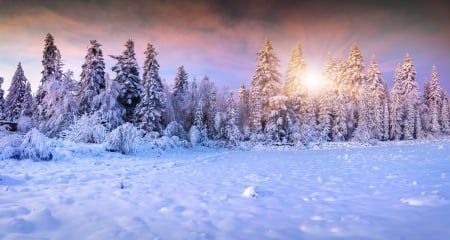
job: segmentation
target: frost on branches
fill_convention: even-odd
[[[16,122],[22,117],[30,117],[32,112],[31,111],[32,104],[31,91],[30,84],[25,76],[22,67],[20,62],[17,67],[16,71],[12,79],[10,87],[8,91],[8,95],[5,101],[5,120]]]
[[[162,117],[164,112],[167,101],[163,86],[159,74],[159,65],[156,59],[157,52],[153,46],[149,43],[145,52],[146,57],[143,68],[144,72],[143,77],[143,90],[141,94],[141,100],[136,107],[135,114],[135,124],[146,133],[153,132],[161,133],[163,129],[163,121]]]
[[[107,143],[106,148],[108,151],[115,152],[119,152],[125,154],[134,153],[139,142],[140,136],[141,134],[139,130],[130,123],[125,123],[112,131],[108,136],[106,142]]]
[[[6,119],[5,118],[5,107],[4,94],[4,90],[2,89],[2,85],[4,81],[4,80],[1,76],[0,78],[0,120]]]
[[[91,46],[88,48],[84,63],[82,66],[82,72],[80,78],[80,89],[78,97],[78,102],[79,106],[78,111],[80,115],[87,114],[91,114],[101,107],[93,104],[94,97],[100,94],[104,91],[106,86],[105,79],[105,64],[102,51],[101,46],[95,39],[90,41]]]
[[[117,98],[118,102],[125,108],[126,112],[125,116],[123,116],[124,121],[128,122],[132,122],[134,119],[134,112],[137,105],[141,100],[141,94],[142,88],[141,81],[139,75],[139,69],[137,61],[135,57],[134,43],[130,38],[125,44],[125,49],[121,55],[117,56],[110,56],[118,62],[112,67],[112,71],[116,72],[116,78],[113,80],[118,83],[119,87],[119,94]]]

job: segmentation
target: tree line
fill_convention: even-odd
[[[329,53],[321,76],[326,84],[319,93],[313,94],[305,85],[307,65],[299,42],[293,49],[285,74],[280,73],[278,59],[269,40],[265,40],[263,48],[257,53],[258,59],[255,72],[248,87],[242,83],[235,98],[233,91],[220,91],[207,75],[199,81],[194,77],[189,81],[189,76],[183,66],[179,67],[172,87],[160,77],[156,48],[149,42],[145,52],[145,61],[140,69],[134,49],[134,42],[130,39],[126,41],[122,54],[109,56],[117,62],[111,67],[116,76],[111,79],[107,73],[101,44],[92,39],[86,54],[79,81],[75,80],[72,71],[63,72],[60,52],[55,43],[53,36],[49,33],[45,38],[42,63],[42,77],[36,94],[32,97],[30,85],[19,62],[6,98],[2,89],[3,78],[0,78],[0,119],[17,122],[22,132],[35,128],[49,137],[66,137],[78,141],[96,143],[104,141],[105,135],[125,125],[134,129],[143,137],[156,138],[163,136],[176,137],[187,140],[195,144],[201,144],[211,140],[222,142],[227,146],[236,146],[241,140],[269,144],[287,144],[303,147],[313,143],[355,141],[366,143],[373,141],[408,140],[442,136],[450,132],[448,97],[440,85],[436,68],[432,68],[431,81],[425,81],[423,94],[420,94],[415,67],[410,56],[406,54],[403,63],[397,65],[393,86],[390,91],[382,77],[374,55],[366,71],[362,54],[356,43],[352,45],[348,57],[333,58]]]

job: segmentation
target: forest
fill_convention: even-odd
[[[100,42],[90,40],[79,81],[75,79],[71,70],[63,72],[62,56],[55,43],[54,37],[49,33],[45,38],[42,62],[42,76],[37,92],[33,94],[20,62],[13,77],[6,98],[2,88],[3,78],[0,78],[0,121],[18,123],[18,131],[31,136],[40,135],[51,138],[61,138],[81,143],[107,143],[108,150],[126,153],[132,148],[132,139],[154,140],[163,138],[186,142],[192,145],[212,145],[233,148],[244,142],[267,145],[287,145],[299,148],[307,148],[314,144],[351,141],[374,144],[380,141],[394,141],[441,137],[450,133],[449,108],[448,98],[440,85],[436,68],[432,67],[430,81],[425,81],[423,94],[419,90],[415,67],[409,54],[405,55],[404,62],[397,65],[392,90],[388,88],[380,73],[375,56],[372,56],[369,67],[364,66],[363,56],[357,44],[352,45],[347,58],[328,56],[320,77],[324,85],[319,92],[313,92],[307,85],[307,62],[303,56],[301,45],[297,43],[293,49],[285,73],[281,74],[279,61],[269,39],[265,40],[262,48],[257,54],[257,61],[254,74],[248,86],[243,83],[235,94],[231,91],[221,91],[208,76],[198,80],[190,77],[183,66],[179,66],[173,85],[160,78],[156,49],[151,43],[147,45],[144,62],[139,68],[134,47],[134,42],[130,39],[126,41],[122,54],[111,56],[116,62],[112,69],[114,77],[108,75]]]

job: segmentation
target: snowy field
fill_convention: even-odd
[[[269,150],[235,151],[196,148],[165,152],[160,156],[150,150],[127,156],[103,151],[95,146],[81,146],[75,154],[70,146],[59,149],[58,160],[46,162],[0,160],[0,239],[358,239],[450,239],[450,141],[409,145],[399,145],[316,150],[286,151]]]

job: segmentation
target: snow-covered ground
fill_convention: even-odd
[[[290,151],[265,150],[235,151],[201,148],[174,150],[160,154],[149,150],[126,156],[116,153],[109,153],[92,146],[81,146],[75,153],[71,147],[60,147],[57,161],[35,162],[28,160],[0,160],[0,239],[341,239],[450,239],[450,141],[407,145],[396,145],[361,148],[356,147],[335,149]]]

